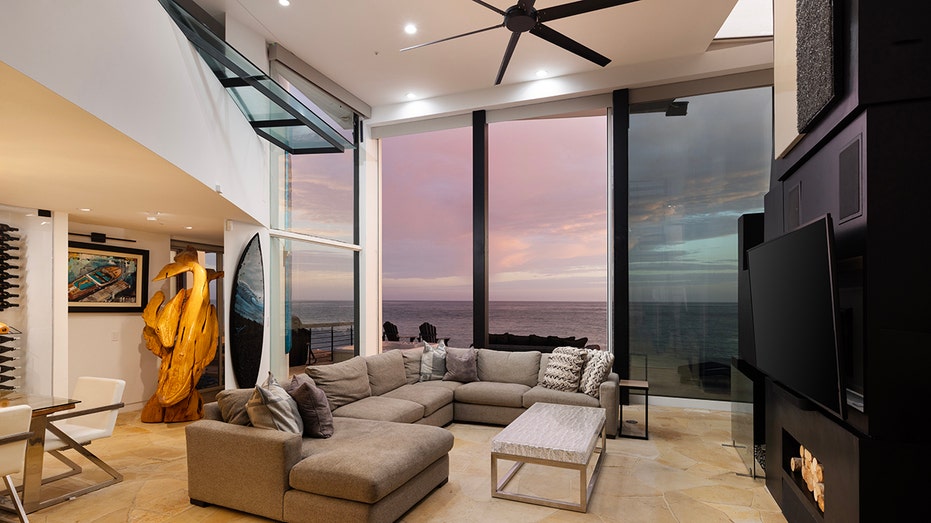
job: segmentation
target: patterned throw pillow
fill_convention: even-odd
[[[277,381],[270,371],[263,385],[256,386],[252,397],[247,404],[247,411],[251,424],[256,427],[279,430],[299,434],[303,434],[303,423],[296,402],[290,395]]]
[[[581,381],[579,391],[593,397],[598,398],[599,394],[600,385],[611,371],[614,359],[614,355],[608,351],[596,350],[589,350],[587,360],[581,377]]]
[[[546,388],[562,391],[575,392],[579,389],[581,374],[587,350],[570,347],[557,347],[549,357],[542,381],[540,385]]]
[[[442,340],[436,345],[425,342],[421,362],[421,366],[420,381],[442,380],[446,372],[446,348],[445,344]]]

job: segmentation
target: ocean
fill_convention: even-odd
[[[712,360],[727,364],[737,353],[737,303],[630,303],[631,353],[673,357],[688,362]],[[550,302],[494,301],[489,303],[489,331],[496,334],[508,332],[512,334],[588,338],[588,344],[607,345],[607,310],[605,302]],[[438,337],[450,338],[449,345],[455,347],[468,347],[472,342],[472,303],[468,301],[397,301],[383,301],[383,320],[397,324],[401,339],[418,335],[420,323],[428,322],[436,326]],[[292,313],[308,323],[352,322],[353,303],[333,301],[297,301],[292,303]]]

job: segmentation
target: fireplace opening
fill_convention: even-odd
[[[820,514],[824,515],[825,499],[825,466],[815,453],[783,430],[783,467],[787,474],[793,478],[795,484],[803,493],[807,493],[806,497],[817,509]]]

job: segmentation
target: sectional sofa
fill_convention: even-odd
[[[331,365],[307,367],[306,372],[325,395],[332,417],[331,436],[323,438],[253,427],[244,422],[242,410],[213,402],[205,406],[205,418],[186,426],[190,502],[201,505],[215,504],[282,521],[395,521],[430,492],[447,481],[453,436],[442,427],[454,421],[506,425],[537,401],[606,408],[606,433],[614,437],[618,429],[618,375],[611,372],[586,392],[558,390],[540,384],[552,378],[550,359],[562,356],[537,352],[512,352],[483,349],[446,349],[457,354],[456,364],[449,360],[450,371],[438,373],[435,365],[425,365],[424,359],[436,356],[426,349],[394,350]],[[240,401],[253,393],[248,389],[239,390]],[[473,360],[465,359],[466,374],[462,374],[464,353]]]

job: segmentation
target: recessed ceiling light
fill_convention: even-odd
[[[187,230],[191,230],[194,228],[191,226],[185,226],[185,229]]]
[[[90,208],[79,208],[80,211],[85,212],[91,212],[92,209]]]
[[[279,0],[279,4],[286,7],[290,5],[290,1],[288,0]]]
[[[156,221],[157,219],[157,217],[155,216],[148,216],[146,217],[147,221]]]
[[[413,100],[417,98],[417,96],[416,94],[412,92],[408,92],[405,97],[409,100]]]
[[[549,72],[544,69],[541,69],[536,72],[536,77],[540,78],[547,77]]]
[[[412,35],[416,33],[418,29],[416,25],[412,23],[409,23],[405,25],[404,29],[405,33]]]

